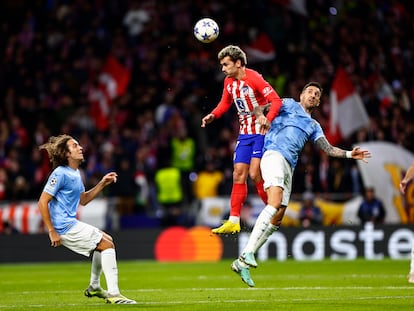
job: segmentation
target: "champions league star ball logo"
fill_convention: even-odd
[[[57,183],[57,179],[58,178],[54,177],[50,180],[50,186],[54,187]]]
[[[218,37],[219,33],[219,29],[218,25],[213,19],[209,18],[203,18],[196,23],[194,27],[194,35],[197,39],[198,40],[204,43],[209,43],[213,41]]]

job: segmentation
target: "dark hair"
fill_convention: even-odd
[[[317,82],[313,81],[308,83],[303,87],[302,92],[306,90],[305,89],[311,86],[317,87],[320,91],[321,93],[323,92],[323,88],[321,86],[319,82]]]
[[[39,145],[39,149],[44,149],[47,151],[50,161],[54,170],[57,166],[63,166],[68,165],[68,160],[66,155],[69,150],[67,143],[70,140],[74,138],[70,136],[65,134],[57,136],[53,136],[49,138],[48,142],[40,146]]]

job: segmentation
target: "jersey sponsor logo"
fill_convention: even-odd
[[[239,115],[253,115],[254,113],[253,112],[245,111],[241,111],[240,110]]]
[[[245,110],[245,105],[243,99],[239,98],[235,98],[234,101],[235,105],[236,105],[239,112],[245,111],[246,109]]]
[[[253,151],[253,154],[258,154],[262,151]]]

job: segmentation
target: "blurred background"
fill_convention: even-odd
[[[97,0],[93,1],[37,0],[2,0],[0,6],[0,221],[0,233],[43,233],[43,228],[37,208],[37,200],[50,172],[48,157],[37,149],[49,136],[64,133],[74,136],[84,148],[85,162],[82,168],[86,188],[91,188],[106,172],[115,171],[119,174],[118,183],[104,190],[103,196],[78,212],[80,218],[105,230],[206,226],[218,226],[229,210],[228,201],[232,183],[232,152],[238,132],[238,122],[235,109],[205,128],[200,127],[202,117],[210,112],[220,100],[224,79],[216,54],[227,44],[237,44],[247,52],[248,67],[258,70],[282,97],[292,97],[298,100],[301,89],[308,81],[319,81],[324,89],[321,106],[314,116],[321,124],[331,143],[349,150],[356,144],[367,147],[373,154],[372,165],[360,165],[354,161],[328,158],[311,144],[305,146],[295,171],[292,200],[283,224],[287,227],[377,224],[408,224],[414,222],[414,191],[412,187],[404,197],[398,191],[399,180],[414,159],[414,82],[414,13],[408,0],[311,1],[301,0],[215,1],[181,0],[167,1]],[[220,25],[220,35],[216,41],[206,45],[194,39],[193,28],[198,19],[208,16]],[[358,210],[364,201],[366,188],[371,188],[384,209],[378,219],[362,219]],[[263,204],[256,196],[253,185],[249,185],[249,198],[243,211],[243,229],[248,232]],[[316,218],[301,207],[309,199],[316,208]],[[344,95],[351,96],[351,106],[343,104]]]

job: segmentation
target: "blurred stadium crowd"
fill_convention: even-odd
[[[336,67],[343,66],[349,73],[370,117],[370,125],[339,144],[346,149],[358,141],[382,140],[397,143],[414,153],[414,15],[409,1],[388,0],[308,1],[306,16],[286,7],[287,1],[268,0],[250,1],[147,0],[96,0],[92,1],[38,0],[28,1],[6,0],[1,3],[0,49],[1,53],[0,88],[0,201],[36,200],[50,172],[48,158],[37,149],[51,135],[67,133],[77,138],[83,147],[86,160],[82,170],[88,187],[95,184],[102,175],[111,170],[118,171],[119,182],[105,191],[108,196],[124,198],[121,213],[152,213],[160,202],[157,193],[157,172],[166,167],[178,169],[183,177],[181,185],[184,189],[180,204],[188,204],[204,195],[201,190],[208,186],[196,182],[203,171],[215,172],[218,177],[214,185],[218,195],[230,194],[232,175],[232,149],[239,128],[234,110],[204,129],[200,128],[201,118],[215,107],[221,95],[223,79],[216,53],[227,44],[248,46],[258,33],[265,33],[271,40],[277,56],[269,61],[251,62],[247,65],[257,70],[273,85],[280,96],[298,98],[302,85],[311,80],[319,81],[324,87],[324,95],[320,109],[315,116],[326,129],[329,112],[329,94]],[[295,173],[294,196],[307,190],[334,200],[345,200],[363,191],[357,167],[353,162],[325,158],[311,145],[306,145]],[[111,101],[106,125],[98,123],[91,92],[99,87],[99,75],[109,54],[130,74],[126,90]],[[221,32],[218,40],[208,45],[198,42],[193,35],[193,26],[198,19],[208,15],[218,22]]]

